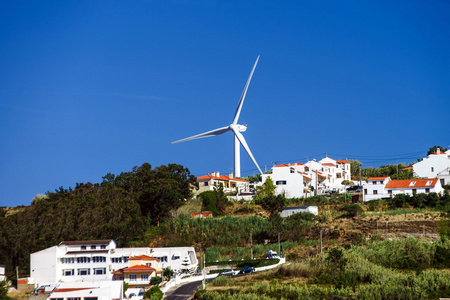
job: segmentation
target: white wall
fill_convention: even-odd
[[[276,195],[283,194],[288,198],[300,198],[304,196],[303,189],[303,175],[293,169],[291,174],[291,169],[288,165],[288,167],[274,167],[272,170],[272,174],[262,174],[262,182],[264,183],[267,178],[270,177],[276,186],[276,190],[275,191]]]
[[[430,155],[426,158],[419,162],[413,165],[413,170],[416,175],[423,178],[436,178],[439,172],[443,171],[445,169],[450,167],[450,160],[447,154],[443,153],[444,154],[434,154]]]
[[[57,252],[58,246],[54,246],[31,254],[30,257],[30,275],[34,280],[36,286],[41,285],[45,283],[54,283],[58,282],[59,278],[56,271],[57,269]]]

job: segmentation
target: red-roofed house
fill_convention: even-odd
[[[414,179],[400,180],[390,180],[390,177],[380,177],[376,178],[370,178],[368,181],[369,183],[363,186],[364,190],[364,201],[368,201],[376,199],[387,198],[393,197],[397,194],[407,194],[412,196],[415,193],[431,193],[433,192],[439,194],[443,194],[443,189],[440,182],[437,178]]]
[[[389,198],[390,196],[385,189],[386,184],[391,180],[390,177],[373,177],[368,179],[368,183],[364,185],[363,184],[363,188],[364,194],[363,192],[364,201],[369,201],[371,200],[385,198]]]
[[[127,282],[130,287],[148,289],[150,286],[150,282],[151,278],[161,274],[162,272],[159,260],[156,258],[145,255],[141,255],[128,258],[129,266],[125,268],[119,269],[113,272],[113,280],[122,280],[125,282]]]
[[[229,173],[229,175],[222,175],[218,172],[212,172],[211,175],[205,175],[197,178],[197,182],[199,183],[199,188],[196,194],[199,194],[205,191],[213,190],[221,184],[223,185],[224,191],[228,193],[232,192],[236,192],[237,189],[239,194],[247,194],[251,193],[250,186],[250,182],[246,180],[238,178],[233,177],[233,173]]]

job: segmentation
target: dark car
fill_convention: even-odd
[[[354,191],[355,192],[360,192],[362,188],[362,186],[355,185],[353,186],[352,186],[346,189],[348,192]]]
[[[251,273],[255,272],[255,268],[253,267],[245,267],[244,269],[240,270],[239,274],[242,274]]]

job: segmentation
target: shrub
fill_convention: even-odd
[[[156,277],[152,277],[150,281],[150,284],[153,285],[157,285],[161,283],[162,281],[162,277],[158,276],[154,276]]]
[[[351,204],[349,205],[345,205],[341,210],[345,212],[345,216],[348,217],[355,217],[361,215],[363,211],[362,207],[358,204]]]
[[[147,299],[155,300],[159,300],[163,298],[163,293],[158,286],[152,286],[151,288],[144,293],[144,298]]]

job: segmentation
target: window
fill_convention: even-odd
[[[137,281],[137,275],[133,274],[130,274],[129,277],[129,281]]]
[[[71,258],[62,258],[61,261],[63,264],[68,264],[73,263],[75,262],[75,258],[73,257],[69,257]]]
[[[93,258],[92,256],[92,261],[95,263],[99,263],[106,262],[106,257],[100,256],[94,256]]]
[[[292,169],[290,169],[290,173],[294,173],[296,172]]]
[[[73,276],[74,274],[74,269],[67,269],[63,270],[63,276]]]
[[[388,194],[392,194],[392,190],[388,190]]]
[[[410,186],[414,186],[416,182],[417,181],[413,181],[408,185]]]
[[[174,255],[173,260],[180,259],[180,256],[175,256]]]
[[[101,245],[100,248],[102,249],[106,249],[106,245]]]
[[[96,268],[92,269],[94,270],[94,275],[105,275],[106,273],[106,268]]]
[[[83,276],[90,275],[90,270],[89,268],[85,268],[83,269],[78,269],[78,273],[76,273],[80,276]]]
[[[161,262],[167,262],[168,260],[167,261],[167,256],[163,256],[165,257],[157,257],[160,261]]]
[[[84,300],[98,300],[98,297],[84,297]]]
[[[204,186],[208,186],[208,182],[204,182]]]
[[[432,184],[432,181],[427,181],[426,186],[428,186]]]
[[[429,193],[430,191],[429,187],[428,189],[427,187],[425,190],[425,193]]]
[[[128,258],[130,258],[128,256],[124,256],[123,258],[123,262],[126,262],[124,263],[128,262]]]
[[[141,276],[141,281],[148,281],[149,279],[149,275],[147,274],[141,274],[140,278]]]
[[[112,261],[114,263],[122,263],[122,257],[114,258],[113,256]]]
[[[434,167],[431,167],[431,172],[434,172]]]
[[[367,195],[367,189],[364,189],[364,194]]]
[[[416,189],[412,189],[413,194],[416,194],[417,192],[417,190]]]
[[[90,263],[90,257],[77,257],[77,263]]]
[[[81,300],[81,298],[79,297],[71,297],[67,298],[67,300]]]
[[[377,195],[377,190],[373,190],[373,195]]]
[[[147,268],[148,267],[152,267],[152,263],[146,263]]]
[[[86,246],[81,246],[81,250],[86,250]]]
[[[280,181],[276,181],[276,185],[286,185],[286,181],[284,180],[278,180]]]

